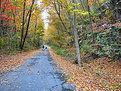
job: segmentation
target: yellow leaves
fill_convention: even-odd
[[[86,10],[85,12],[81,12],[80,15],[88,16],[89,14]]]
[[[31,2],[33,0],[26,0],[27,2]],[[24,2],[24,0],[22,0],[20,1]]]
[[[73,13],[74,12],[75,12],[79,14],[84,16],[88,16],[89,15],[88,11],[78,10],[80,9],[76,9],[69,11]]]
[[[105,2],[109,0],[99,0],[100,3],[104,3]]]
[[[48,4],[53,0],[42,0],[42,3],[47,4]]]
[[[74,3],[71,4],[75,6],[80,6],[82,4],[78,3],[76,4]]]
[[[42,5],[46,7],[50,5],[52,0],[42,0],[42,2],[40,3],[44,4]]]

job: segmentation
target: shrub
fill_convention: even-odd
[[[121,48],[120,50],[121,46],[121,40],[120,35],[121,37],[121,31],[120,33],[121,29],[121,28],[118,28],[112,27],[110,31],[109,29],[109,32],[105,33],[101,33],[97,36],[96,40],[97,41],[95,42],[100,44],[100,47],[97,51],[98,54],[101,55],[102,55],[102,54],[112,58],[120,58],[121,54]]]
[[[82,45],[81,49],[80,50],[81,53],[92,53],[93,51],[92,47],[89,45]]]
[[[68,52],[65,48],[59,48],[55,50],[55,53],[59,55],[66,56],[68,56],[69,53]]]
[[[55,50],[58,49],[56,45],[50,45],[51,48]]]
[[[5,44],[5,40],[2,38],[0,38],[0,50]]]

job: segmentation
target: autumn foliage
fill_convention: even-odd
[[[11,2],[7,0],[2,0],[0,6],[1,11],[0,18],[6,20],[10,20],[8,21],[13,20],[15,20],[13,18],[6,14],[3,13],[6,12],[11,12],[13,10],[18,10],[19,8],[20,7],[13,6]]]
[[[27,37],[33,33],[33,31],[36,36],[37,37],[33,36],[32,36],[30,40],[33,41],[34,41],[32,46],[35,45],[33,46],[37,45],[35,46],[40,46],[40,43],[41,44],[39,40],[40,38],[39,34],[42,35],[43,27],[43,21],[41,19],[41,10],[39,6],[35,4],[34,5],[35,1],[33,0],[34,1],[30,0],[26,0],[25,9],[23,9],[24,7],[24,0],[0,0],[0,31],[1,31],[0,34],[0,48],[7,49],[15,49],[19,50],[20,49],[19,45],[20,47],[21,41],[20,43],[21,38],[25,40],[26,42],[26,37]],[[24,28],[22,28],[22,23],[24,23]],[[22,43],[23,47],[24,47],[25,43]],[[27,36],[25,37],[21,37],[22,35]],[[23,15],[23,11],[26,13]],[[37,39],[34,38],[38,37],[37,38]],[[27,34],[26,32],[27,29]],[[24,20],[23,17],[24,16]],[[25,32],[22,32],[23,31]],[[28,44],[27,45],[28,47]],[[5,46],[7,47],[4,47]]]

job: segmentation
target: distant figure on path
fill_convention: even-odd
[[[43,51],[45,47],[45,46],[43,44],[42,49]]]
[[[43,52],[46,48],[47,50],[47,46],[43,45],[42,48]]]
[[[47,49],[47,46],[44,48]]]

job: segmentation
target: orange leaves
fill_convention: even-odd
[[[88,0],[89,5],[91,5],[95,4],[95,0]]]
[[[37,52],[41,50],[33,50],[35,51],[24,52],[13,55],[5,55],[7,54],[3,55],[0,55],[0,71],[9,71],[16,68],[21,65],[22,65],[25,60],[26,59],[30,57],[36,53]]]
[[[95,60],[90,63],[83,63],[84,67],[79,67],[75,64],[74,64],[69,61],[65,59],[68,59],[55,54],[53,50],[51,49],[50,51],[51,55],[54,59],[57,65],[61,68],[62,68],[66,75],[69,76],[68,82],[69,80],[69,82],[73,82],[79,90],[79,91],[83,90],[84,91],[114,91],[112,90],[116,89],[116,91],[120,91],[121,89],[120,90],[121,73],[121,63],[120,63],[117,61],[111,61],[111,59],[107,58],[93,59],[93,60]],[[91,60],[92,59],[89,59],[87,60]],[[111,87],[110,85],[111,83]]]

